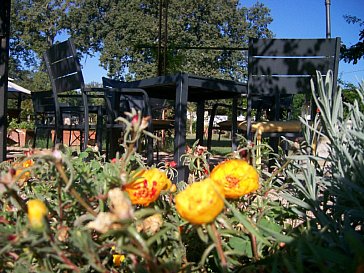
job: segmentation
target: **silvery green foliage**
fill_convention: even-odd
[[[301,252],[308,256],[298,263],[294,253],[292,257],[283,257],[287,268],[301,268],[295,272],[307,272],[308,268],[322,272],[340,272],[345,269],[352,273],[359,266],[356,257],[360,256],[364,249],[363,230],[364,212],[364,114],[360,110],[359,106],[364,103],[364,81],[359,87],[357,100],[352,104],[346,104],[350,112],[344,119],[341,89],[334,90],[332,71],[324,77],[317,71],[317,84],[311,83],[313,98],[319,110],[319,114],[312,123],[302,119],[301,120],[306,126],[304,131],[306,146],[301,155],[291,156],[292,163],[287,171],[289,184],[282,194],[282,198],[287,200],[301,222],[296,231],[295,253]],[[327,152],[324,157],[312,152],[317,139],[328,141]]]
[[[315,100],[321,110],[321,117],[324,130],[326,135],[330,141],[330,151],[328,160],[330,163],[330,174],[324,178],[332,185],[328,189],[333,198],[332,216],[342,228],[346,228],[350,226],[357,229],[361,228],[364,217],[364,160],[363,156],[364,152],[364,115],[359,109],[359,105],[364,103],[364,93],[363,82],[358,89],[358,98],[353,105],[347,104],[349,110],[349,114],[345,120],[343,117],[343,103],[341,97],[341,90],[339,89],[337,94],[333,94],[329,79],[327,79],[325,85],[320,81],[318,93],[320,98]],[[325,97],[325,90],[327,94]]]

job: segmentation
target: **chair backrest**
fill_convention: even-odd
[[[31,95],[34,112],[34,118],[36,127],[37,126],[42,126],[46,125],[48,126],[52,124],[52,122],[54,126],[55,110],[55,108],[53,95],[51,91],[44,91],[40,92],[32,92]]]
[[[74,90],[80,89],[84,89],[84,81],[80,65],[78,59],[76,50],[71,38],[63,42],[58,43],[49,48],[44,54],[44,58],[46,62],[48,73],[51,79],[52,87],[58,93]]]
[[[333,70],[335,85],[337,80],[340,46],[340,38],[333,38],[331,39],[250,39],[249,43],[248,62],[248,110],[247,117],[249,122],[251,114],[252,102],[256,100],[271,100],[274,104],[275,119],[279,119],[279,113],[280,101],[282,97],[300,93],[307,93],[311,92],[310,80],[316,75],[316,71],[320,71],[325,76],[328,70]]]
[[[35,113],[54,113],[55,109],[53,95],[52,91],[40,91],[38,92],[32,92],[31,96],[34,110]]]
[[[50,78],[51,82],[54,99],[55,103],[55,107],[57,119],[61,119],[60,112],[60,105],[59,94],[70,91],[77,90],[81,91],[82,102],[83,106],[87,105],[87,96],[83,91],[85,87],[81,67],[78,60],[76,49],[71,38],[65,41],[54,45],[44,52],[44,58],[46,65],[48,74]],[[88,112],[84,114],[88,117]],[[87,107],[85,109],[87,112]]]
[[[56,118],[56,130],[58,130],[63,123],[63,118],[61,112],[61,107],[62,103],[59,97],[60,94],[70,91],[77,90],[78,94],[71,99],[77,100],[77,106],[79,106],[79,114],[84,115],[79,121],[81,126],[83,126],[85,134],[84,135],[84,148],[86,148],[88,141],[88,133],[89,129],[88,116],[89,118],[88,99],[85,90],[84,78],[83,77],[75,46],[71,38],[65,41],[55,44],[45,51],[43,55],[45,62],[48,74],[50,78],[55,106]]]
[[[54,115],[55,113],[55,108],[53,95],[52,91],[42,91],[38,92],[32,92],[31,96],[33,105],[34,113],[37,114],[49,113]]]
[[[107,107],[109,122],[113,121],[119,116],[123,115],[124,112],[130,112],[133,107],[136,110],[141,111],[143,116],[147,116],[151,115],[151,111],[149,98],[147,94],[144,90],[140,89],[133,89],[123,88],[125,82],[121,81],[107,78],[103,77],[102,79],[105,90],[106,105]],[[122,92],[113,91],[112,88],[118,89],[122,89]],[[110,90],[110,92],[107,91]]]

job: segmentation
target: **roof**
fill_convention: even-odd
[[[11,92],[19,92],[24,93],[30,95],[31,93],[31,91],[21,86],[16,84],[13,81],[12,83],[12,79],[9,78],[8,83],[8,91]]]
[[[26,98],[30,97],[31,93],[31,91],[21,86],[16,84],[12,81],[14,79],[9,78],[8,81],[8,98],[11,99]]]

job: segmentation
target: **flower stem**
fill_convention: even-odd
[[[228,272],[227,269],[227,261],[222,248],[222,243],[220,235],[216,227],[214,222],[213,221],[210,225],[214,238],[213,239],[215,242],[216,249],[219,256],[221,262],[220,263],[222,268],[222,272]]]
[[[27,213],[27,207],[25,201],[18,195],[16,191],[10,188],[6,185],[5,186],[7,190],[9,195],[14,198],[24,212]]]
[[[61,183],[58,183],[58,195],[59,205],[58,203],[59,207],[59,218],[60,226],[62,225],[63,217],[63,212],[62,195],[62,187]]]
[[[69,191],[72,196],[87,210],[90,214],[96,217],[97,215],[97,214],[91,207],[79,194],[72,186]],[[68,179],[64,171],[61,161],[57,161],[55,164],[56,168],[58,171],[61,177],[61,184],[63,180],[63,182],[66,186],[68,183]]]
[[[259,255],[257,249],[257,244],[256,237],[251,233],[249,233],[249,236],[251,241],[251,245],[253,256],[255,260],[259,260]]]
[[[268,179],[266,182],[267,184],[271,182],[273,179],[275,177],[285,169],[289,164],[289,163],[293,160],[289,159],[278,169],[276,169]]]

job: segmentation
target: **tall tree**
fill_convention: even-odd
[[[28,1],[30,0],[12,0],[12,11],[10,48],[11,56],[18,65],[24,64],[25,67],[37,67],[43,51],[54,43],[55,37],[65,29],[64,25],[66,21],[67,9],[69,6],[69,1],[57,0],[50,1],[46,0]]]
[[[248,37],[271,37],[272,33],[268,29],[268,25],[272,20],[269,14],[269,10],[263,4],[259,3],[250,8],[242,7],[237,0],[222,1],[218,0],[187,0],[183,1],[175,0],[164,1],[168,4],[168,30],[167,73],[180,71],[233,79],[243,79],[246,69],[245,64],[246,52],[241,50],[230,50],[226,48],[247,48]],[[101,52],[100,61],[110,74],[118,78],[127,77],[139,78],[155,76],[157,72],[157,58],[159,15],[159,0],[119,0],[101,0],[97,1],[89,0],[83,0],[72,6],[69,12],[70,33],[78,39],[78,44],[86,47],[90,47]],[[212,49],[200,49],[209,47]]]
[[[48,77],[42,70],[42,53],[55,42],[56,36],[66,31],[65,24],[67,16],[67,10],[70,4],[69,1],[57,0],[50,1],[46,0],[28,1],[30,0],[12,0],[11,23],[10,50],[10,67],[9,76],[14,79],[23,86],[33,91],[50,90],[50,83]]]
[[[341,57],[344,61],[349,63],[352,62],[355,64],[364,56],[364,22],[363,20],[359,18],[354,16],[346,15],[344,17],[348,23],[357,24],[362,28],[359,33],[359,41],[355,44],[349,47],[345,46],[347,45],[342,45],[341,51],[342,55]]]
[[[73,37],[77,47],[83,53],[92,54],[99,51],[101,64],[108,70],[109,74],[117,78],[140,78],[153,76],[157,75],[159,11],[159,0],[54,0],[50,1],[42,0],[33,1],[25,0],[13,0],[11,52],[14,59],[14,64],[24,64],[28,67],[33,67],[33,72],[39,66],[42,52],[48,47],[53,44],[58,34],[65,33]],[[272,20],[269,14],[269,10],[263,4],[259,3],[250,8],[243,7],[238,0],[223,1],[219,0],[163,0],[168,6],[168,29],[167,73],[182,71],[203,75],[234,79],[243,79],[246,72],[246,52],[241,50],[231,50],[227,48],[247,48],[248,37],[271,37],[272,33],[267,27]],[[200,49],[209,47],[213,49]]]

